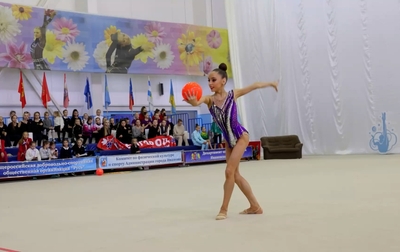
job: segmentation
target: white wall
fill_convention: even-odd
[[[86,12],[94,14],[158,21],[212,26],[225,28],[221,14],[225,14],[223,0],[113,0],[63,0],[40,0],[40,4],[44,7],[71,11]],[[129,77],[133,79],[136,108],[147,105],[147,76],[137,75],[108,75],[108,80],[112,104],[108,111],[128,111],[128,105]],[[201,114],[208,114],[207,107],[191,108],[182,102],[181,87],[189,81],[195,81],[204,85],[205,92],[209,90],[206,77],[176,76],[164,76],[152,75],[151,80],[155,106],[169,108],[169,85],[171,77],[174,85],[175,98],[178,110],[196,110]],[[67,73],[71,110],[77,108],[81,113],[86,112],[83,93],[86,77],[90,79],[94,108],[103,108],[104,96],[104,74],[76,73]],[[19,79],[19,71],[15,69],[1,69],[0,76],[0,88],[7,92],[0,92],[0,115],[6,116],[11,109],[16,109],[20,114],[20,106],[18,93],[16,92]],[[47,72],[47,76],[50,92],[55,96],[55,102],[62,106],[63,84],[63,72]],[[26,96],[29,101],[25,110],[44,112],[39,96],[25,79]],[[39,0],[0,0],[9,3],[17,3],[35,6]],[[164,96],[158,96],[158,82],[164,83]],[[42,72],[34,71],[35,75],[42,78]],[[32,83],[35,87],[40,89],[40,83]],[[234,84],[230,79],[231,88]],[[198,8],[199,4],[205,8]],[[212,15],[219,16],[213,19]],[[212,8],[220,8],[215,10]]]

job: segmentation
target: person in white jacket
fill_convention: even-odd
[[[57,141],[60,142],[61,142],[61,133],[64,127],[64,120],[61,116],[60,112],[59,111],[55,111],[53,115],[54,117],[54,129],[57,134]]]
[[[31,142],[30,147],[31,148],[27,149],[25,156],[26,161],[40,161],[41,159],[41,157],[39,151],[36,147],[36,143],[35,142]]]

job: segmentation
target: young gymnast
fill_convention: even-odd
[[[228,205],[231,198],[235,182],[251,204],[249,208],[239,213],[242,214],[262,214],[263,210],[256,199],[248,182],[243,178],[239,172],[239,164],[245,150],[249,142],[249,137],[248,132],[238,121],[236,99],[254,90],[269,87],[273,87],[277,92],[278,82],[257,82],[244,88],[232,90],[227,92],[225,88],[228,78],[226,70],[227,66],[223,62],[218,68],[213,70],[208,76],[209,86],[211,90],[214,94],[202,97],[198,101],[195,93],[187,93],[187,98],[186,102],[194,106],[198,106],[203,103],[207,105],[212,116],[215,121],[221,129],[225,140],[226,158],[227,164],[225,172],[224,194],[221,208],[219,213],[216,217],[216,220],[223,220],[227,218]]]

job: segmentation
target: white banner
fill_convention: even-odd
[[[114,169],[123,168],[140,167],[144,167],[160,165],[174,164],[178,164],[183,162],[182,155],[182,151],[174,151],[172,152],[165,152],[137,154],[123,155],[107,156],[103,156],[99,157],[99,167],[103,169]]]

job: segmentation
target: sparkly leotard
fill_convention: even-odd
[[[220,128],[222,132],[224,137],[230,148],[233,148],[236,144],[238,140],[244,133],[248,133],[248,131],[238,122],[237,107],[234,97],[234,93],[232,89],[228,94],[221,108],[216,105],[212,100],[212,104],[209,109],[212,116]]]

